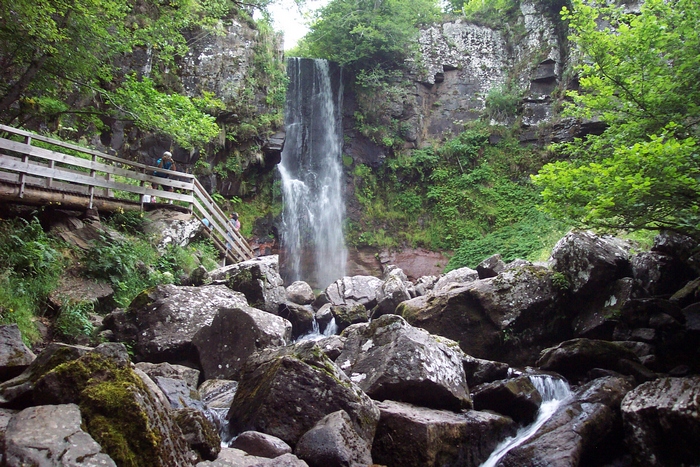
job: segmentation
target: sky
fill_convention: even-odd
[[[311,13],[315,10],[327,4],[329,0],[307,0],[302,12],[301,13],[293,0],[278,0],[268,7],[273,19],[273,26],[275,30],[284,31],[285,43],[285,50],[293,48],[299,40],[308,32],[308,28],[305,24],[311,17]]]

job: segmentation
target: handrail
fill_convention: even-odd
[[[23,143],[0,136],[0,185],[13,187],[0,193],[21,199],[32,196],[44,202],[49,202],[88,197],[87,208],[112,209],[119,207],[127,209],[144,209],[144,204],[154,196],[168,201],[185,203],[189,212],[204,223],[206,232],[228,260],[235,262],[254,258],[255,254],[243,237],[232,229],[223,212],[204,189],[194,175],[160,168],[128,160],[19,129],[0,124],[0,131],[24,138]],[[66,154],[59,149],[69,150],[88,155],[89,159]],[[37,141],[51,145],[51,149],[32,145]],[[154,172],[169,174],[171,178],[157,177]],[[170,187],[173,191],[155,188]]]

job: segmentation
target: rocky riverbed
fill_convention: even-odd
[[[355,275],[340,279],[317,294],[304,282],[283,285],[276,256],[266,256],[209,272],[200,270],[182,286],[166,285],[143,291],[127,309],[116,309],[102,319],[101,343],[97,347],[52,343],[35,356],[23,343],[16,326],[0,327],[0,441],[4,465],[139,466],[420,466],[480,466],[500,443],[537,419],[547,397],[538,377],[567,384],[571,392],[531,436],[491,465],[507,466],[650,466],[695,465],[700,457],[700,375],[700,286],[697,244],[673,233],[658,236],[652,251],[636,253],[622,240],[579,230],[568,234],[554,247],[550,261],[538,265],[520,260],[506,264],[496,255],[478,266],[410,280],[402,269],[385,263],[381,276]],[[340,334],[320,335],[332,323]]]

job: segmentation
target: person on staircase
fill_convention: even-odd
[[[157,167],[162,168],[166,170],[178,170],[172,156],[172,153],[166,150],[163,154],[162,158],[158,159],[157,163]],[[153,175],[164,178],[170,178],[170,174],[163,173],[155,171]],[[171,192],[173,191],[173,187],[165,185],[160,185],[160,189],[166,191]],[[153,188],[158,189],[159,183],[153,183]],[[152,198],[155,200],[155,197]],[[172,203],[172,200],[169,201]]]

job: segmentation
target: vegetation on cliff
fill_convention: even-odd
[[[700,5],[694,0],[646,0],[638,13],[626,13],[624,9],[601,2],[586,2],[575,0],[572,8],[562,12],[573,28],[572,38],[583,56],[579,69],[581,90],[569,92],[573,100],[568,112],[579,117],[599,117],[608,125],[605,133],[554,146],[563,159],[546,166],[533,180],[543,191],[545,210],[555,216],[576,219],[581,225],[608,230],[669,229],[700,239],[700,167],[697,143],[700,132],[700,36],[696,33],[700,20]]]
[[[91,336],[93,329],[88,315],[96,310],[93,302],[77,302],[66,297],[54,296],[62,277],[72,274],[81,275],[88,279],[109,284],[114,290],[113,302],[117,305],[125,308],[137,294],[151,286],[169,283],[178,283],[200,265],[210,270],[218,266],[218,252],[208,240],[197,241],[186,248],[172,246],[159,252],[153,238],[143,233],[144,225],[147,221],[140,212],[117,213],[104,222],[105,232],[102,240],[86,251],[71,246],[56,236],[45,232],[39,220],[41,213],[34,213],[28,216],[0,220],[0,324],[17,323],[27,343],[39,341],[40,337],[36,327],[36,319],[51,318],[55,325],[54,332],[69,341],[81,336]]]

